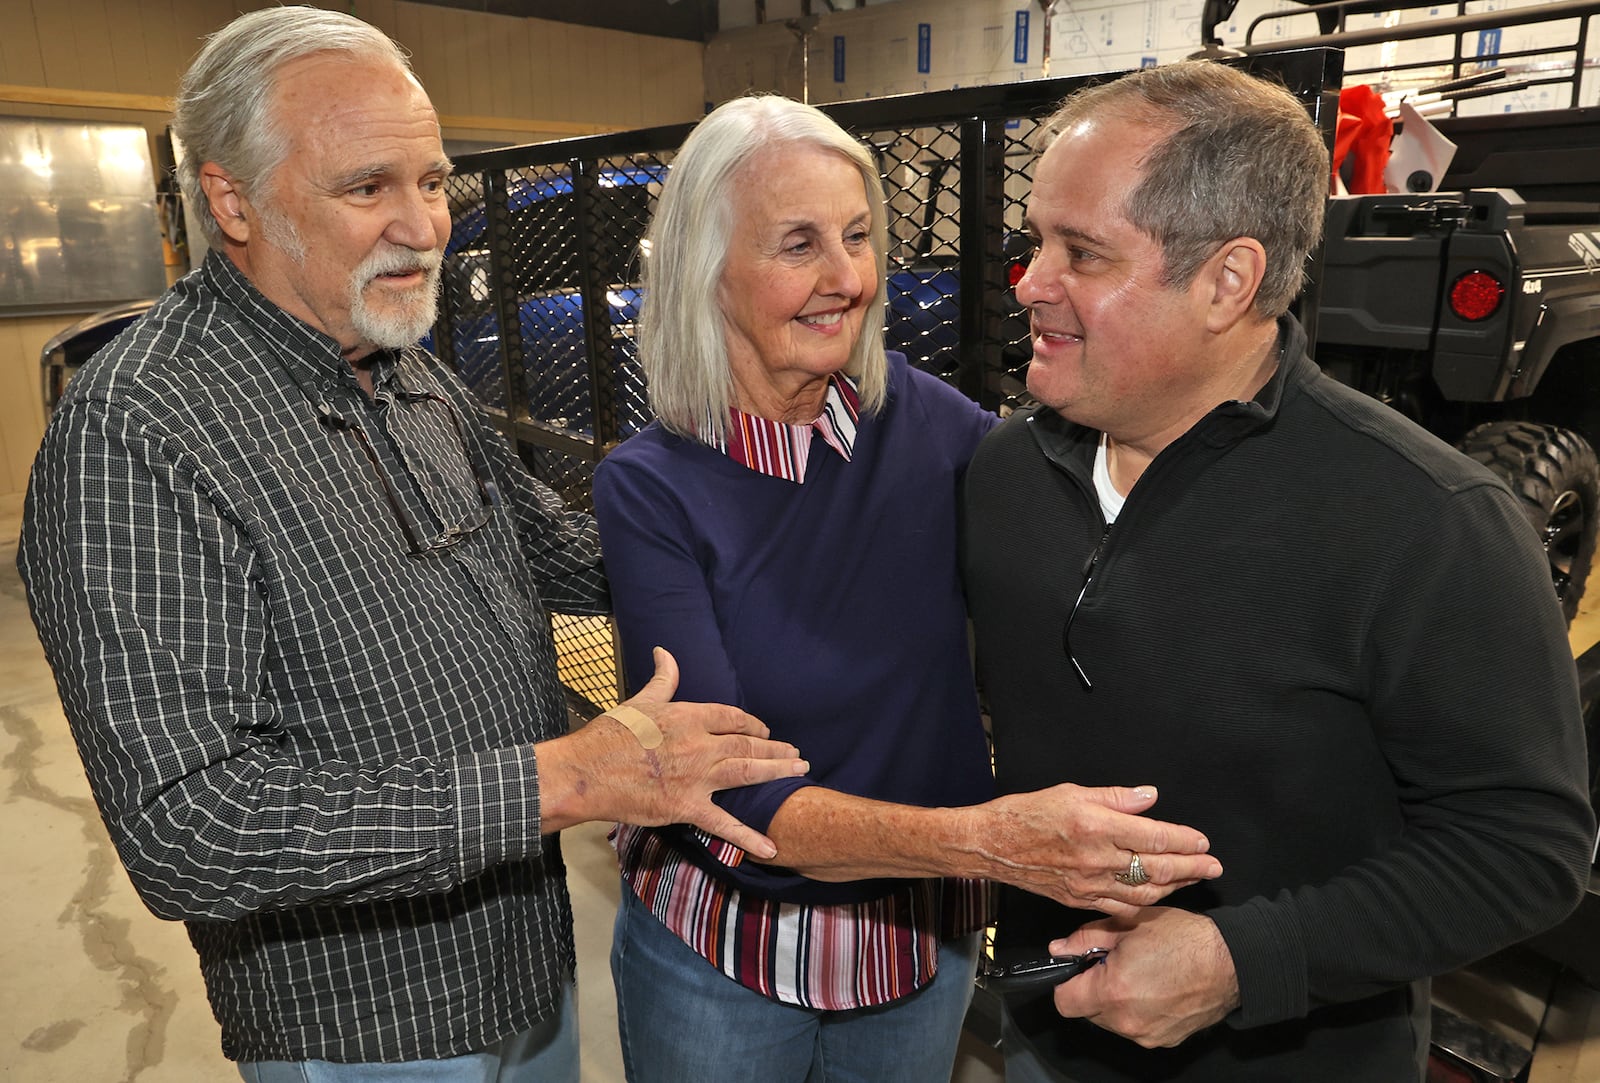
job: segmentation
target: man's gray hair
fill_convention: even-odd
[[[1125,198],[1124,214],[1128,221],[1162,245],[1166,286],[1185,288],[1222,242],[1245,235],[1263,244],[1268,263],[1254,303],[1258,314],[1274,318],[1286,312],[1303,285],[1305,260],[1320,238],[1331,176],[1327,146],[1304,105],[1283,87],[1213,61],[1190,61],[1144,69],[1074,93],[1044,122],[1036,139],[1042,153],[1064,132],[1085,119],[1109,117],[1113,123],[1151,124],[1169,131],[1142,162],[1140,180]]]
[[[407,72],[411,71],[405,52],[383,32],[351,15],[310,7],[269,7],[239,17],[211,36],[181,80],[172,126],[183,148],[177,170],[184,197],[200,221],[209,243],[220,244],[224,237],[209,209],[199,180],[200,164],[211,160],[226,170],[257,205],[270,201],[272,175],[288,153],[289,137],[272,114],[271,103],[278,70],[290,61],[326,51],[397,62]]]
[[[841,156],[856,168],[862,178],[870,214],[869,234],[876,267],[875,289],[845,371],[857,381],[862,408],[871,413],[882,407],[888,373],[883,341],[887,228],[882,185],[872,154],[828,116],[813,107],[778,95],[737,98],[715,109],[694,128],[673,161],[646,238],[647,250],[643,263],[644,298],[637,329],[640,359],[648,381],[652,409],[666,428],[680,435],[710,443],[722,438],[734,392],[718,290],[733,234],[735,184],[762,184],[762,176],[746,173],[753,159],[767,149],[798,145],[816,147]],[[730,289],[755,288],[732,281]]]

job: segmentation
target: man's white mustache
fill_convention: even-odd
[[[382,275],[422,272],[430,275],[436,274],[442,265],[442,253],[436,250],[420,251],[399,247],[373,252],[357,269],[363,285]]]

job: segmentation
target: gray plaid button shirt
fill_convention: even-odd
[[[608,608],[594,525],[530,478],[457,379],[421,350],[400,351],[375,365],[376,399],[364,396],[334,343],[265,301],[226,259],[215,253],[75,377],[51,422],[33,471],[18,562],[36,622],[99,807],[136,888],[157,916],[187,921],[230,1058],[368,1061],[443,1057],[481,1048],[548,1015],[573,965],[570,907],[556,838],[542,839],[533,742],[564,733],[566,714],[545,606],[585,614]],[[472,531],[452,548],[413,556],[400,520],[427,540],[457,527]]]

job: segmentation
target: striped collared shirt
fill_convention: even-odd
[[[779,1001],[825,1010],[843,1010],[883,1004],[913,992],[934,978],[939,940],[983,928],[989,917],[989,891],[986,882],[961,879],[911,880],[880,898],[854,903],[810,904],[780,902],[743,893],[691,862],[652,831],[620,824],[612,834],[624,875],[633,890],[663,924],[712,965],[743,986]],[[860,414],[856,386],[847,376],[832,376],[821,415],[809,424],[786,424],[731,410],[727,440],[713,445],[743,466],[766,475],[803,484],[815,436],[849,462]],[[696,830],[695,836],[715,859],[732,867],[747,856],[741,849]]]
[[[804,424],[792,424],[769,420],[731,408],[726,438],[712,445],[736,462],[762,474],[799,483],[804,481],[815,434],[846,461],[850,461],[859,419],[859,398],[855,383],[847,376],[836,374],[831,377],[821,413],[814,421]]]

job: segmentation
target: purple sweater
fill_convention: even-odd
[[[998,420],[949,387],[890,353],[888,399],[878,416],[862,415],[850,463],[826,446],[814,446],[803,486],[757,473],[704,445],[677,437],[655,422],[617,448],[596,469],[593,493],[630,693],[649,680],[653,645],[669,648],[681,667],[678,699],[732,703],[763,719],[776,737],[795,743],[812,766],[809,776],[723,792],[718,802],[755,829],[766,830],[781,802],[802,785],[820,785],[855,795],[926,807],[977,803],[992,797],[993,783],[969,665],[966,613],[956,570],[957,494],[961,477],[979,441]],[[784,869],[747,862],[733,869],[712,861],[687,828],[667,828],[664,835],[688,857],[747,892],[805,903],[863,900],[885,893],[883,880],[826,885]]]

